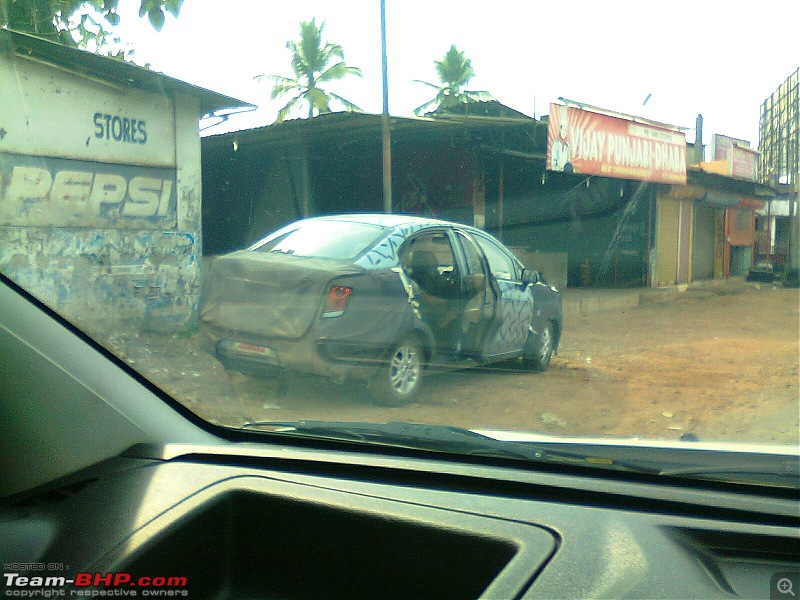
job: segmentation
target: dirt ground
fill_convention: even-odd
[[[800,297],[797,290],[744,284],[735,288],[687,291],[672,301],[646,304],[620,312],[600,312],[566,319],[561,349],[546,373],[525,373],[513,364],[478,370],[467,370],[426,377],[426,390],[420,402],[396,409],[374,405],[363,384],[336,385],[322,378],[307,376],[259,378],[226,371],[215,359],[198,349],[194,336],[120,335],[108,341],[127,361],[203,417],[225,425],[239,425],[247,421],[313,419],[367,421],[406,421],[448,424],[470,428],[514,429],[555,434],[675,439],[690,434],[700,440],[798,444],[799,436]]]

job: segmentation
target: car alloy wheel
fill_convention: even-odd
[[[406,337],[393,346],[388,356],[388,361],[380,370],[378,374],[372,381],[371,390],[376,399],[383,404],[391,406],[398,406],[410,402],[418,393],[422,380],[424,368],[424,354],[417,340],[412,337]]]
[[[412,345],[401,345],[395,352],[391,360],[390,367],[390,384],[397,394],[403,396],[410,394],[416,388],[422,368],[419,350]]]
[[[552,345],[552,329],[549,324],[544,327],[540,337],[539,350],[538,358],[539,363],[545,365],[549,363],[553,348]]]
[[[523,363],[526,368],[535,371],[543,371],[548,368],[552,355],[554,347],[554,336],[552,323],[546,323],[537,337],[532,331],[529,334],[523,357]]]

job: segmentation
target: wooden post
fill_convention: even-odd
[[[502,243],[503,239],[504,213],[504,163],[501,156],[499,164],[498,183],[498,238]]]

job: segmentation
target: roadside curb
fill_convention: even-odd
[[[640,302],[641,290],[636,289],[618,290],[570,289],[562,292],[563,315],[567,319],[586,315],[590,313],[612,311],[620,312],[628,308],[639,306]]]
[[[774,286],[770,284],[745,281],[744,277],[702,281],[672,286],[656,288],[616,289],[590,289],[572,288],[562,291],[563,312],[566,319],[584,316],[590,313],[611,311],[620,312],[626,309],[642,305],[672,302],[686,295],[693,296],[710,296],[744,292],[748,290],[756,290]]]

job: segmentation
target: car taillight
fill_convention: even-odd
[[[348,299],[352,292],[352,288],[343,286],[331,286],[328,292],[326,299],[325,307],[321,316],[326,318],[339,316],[344,313]]]

